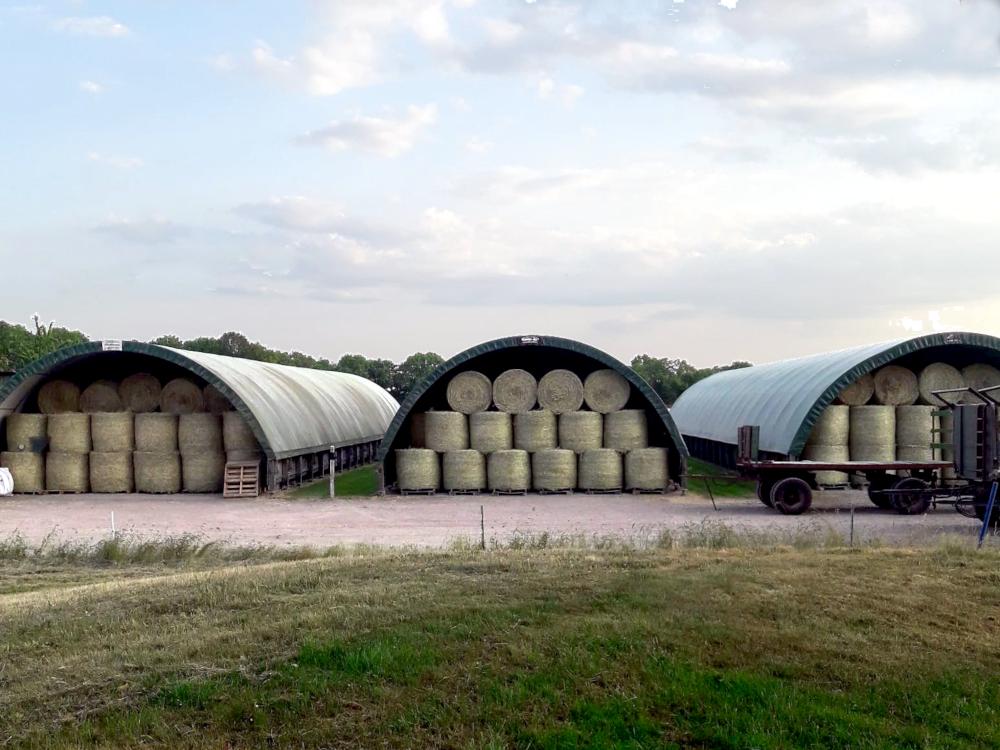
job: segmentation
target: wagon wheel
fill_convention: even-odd
[[[893,479],[885,474],[876,474],[869,477],[869,485],[867,490],[868,496],[872,503],[881,509],[889,510],[893,508],[892,499],[890,495],[885,494],[885,490],[892,486]]]
[[[893,489],[898,491],[905,490],[906,492],[895,493],[889,496],[893,508],[897,513],[905,515],[920,515],[926,512],[930,506],[932,498],[926,482],[916,477],[910,477],[899,480],[893,485]]]
[[[804,513],[811,507],[812,499],[812,489],[807,481],[798,477],[787,477],[777,482],[772,489],[771,496],[772,506],[785,515],[798,515]]]
[[[757,498],[765,505],[772,508],[774,507],[771,500],[771,493],[775,483],[773,479],[767,479],[762,477],[758,479],[756,488]]]

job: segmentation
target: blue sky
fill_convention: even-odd
[[[26,322],[34,311],[97,337],[149,338],[167,331],[188,337],[236,329],[269,345],[333,357],[349,351],[398,358],[418,349],[450,354],[494,336],[541,331],[585,340],[626,359],[641,351],[708,364],[740,358],[760,361],[948,326],[1000,334],[1000,299],[997,295],[1000,6],[991,0],[858,0],[633,2],[486,0],[318,0],[304,3],[66,2],[0,3],[0,171],[0,261],[5,282],[2,318]],[[943,279],[939,269],[966,272],[962,285]]]

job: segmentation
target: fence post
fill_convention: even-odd
[[[335,484],[336,462],[336,446],[332,445],[330,447],[329,474],[329,498],[335,498]]]

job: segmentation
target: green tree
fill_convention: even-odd
[[[16,371],[34,360],[59,349],[76,344],[84,343],[89,340],[86,335],[78,331],[58,327],[53,323],[43,324],[37,315],[32,318],[33,331],[21,325],[0,321],[0,370]]]
[[[706,368],[696,368],[683,359],[656,358],[648,355],[638,355],[632,361],[632,367],[668,405],[672,405],[685,390],[698,381],[718,372],[752,366],[750,362],[736,361],[729,365]]]
[[[408,393],[437,367],[444,362],[443,358],[435,353],[414,353],[397,366],[390,391],[399,401],[403,401]]]

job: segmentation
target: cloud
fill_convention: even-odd
[[[137,219],[128,219],[113,218],[92,228],[95,233],[126,242],[143,245],[152,245],[171,244],[189,235],[192,231],[188,227],[163,218]]]
[[[125,25],[108,16],[93,16],[91,17],[66,17],[58,19],[53,22],[53,28],[58,31],[79,36],[110,37],[124,37],[130,35],[130,29]]]
[[[413,148],[421,132],[436,121],[437,111],[434,105],[410,106],[404,115],[393,117],[379,117],[356,115],[352,119],[335,121],[324,127],[295,138],[297,144],[307,146],[320,146],[332,151],[357,150],[375,154],[385,157],[396,157]]]
[[[80,90],[93,95],[98,95],[104,92],[104,86],[96,82],[88,80],[84,80],[79,83]]]
[[[566,106],[571,106],[585,93],[585,89],[581,86],[573,84],[560,84],[548,76],[541,76],[535,84],[535,88],[538,98],[544,100],[554,99],[559,101]]]
[[[314,199],[304,196],[279,196],[260,201],[241,204],[234,209],[235,214],[275,228],[301,233],[335,235],[382,246],[399,243],[407,234],[391,226],[351,217],[342,206],[331,202]],[[411,231],[408,236],[414,236]]]
[[[91,151],[87,155],[88,160],[92,162],[109,166],[119,169],[133,169],[142,167],[144,163],[142,159],[135,157],[105,154]]]

